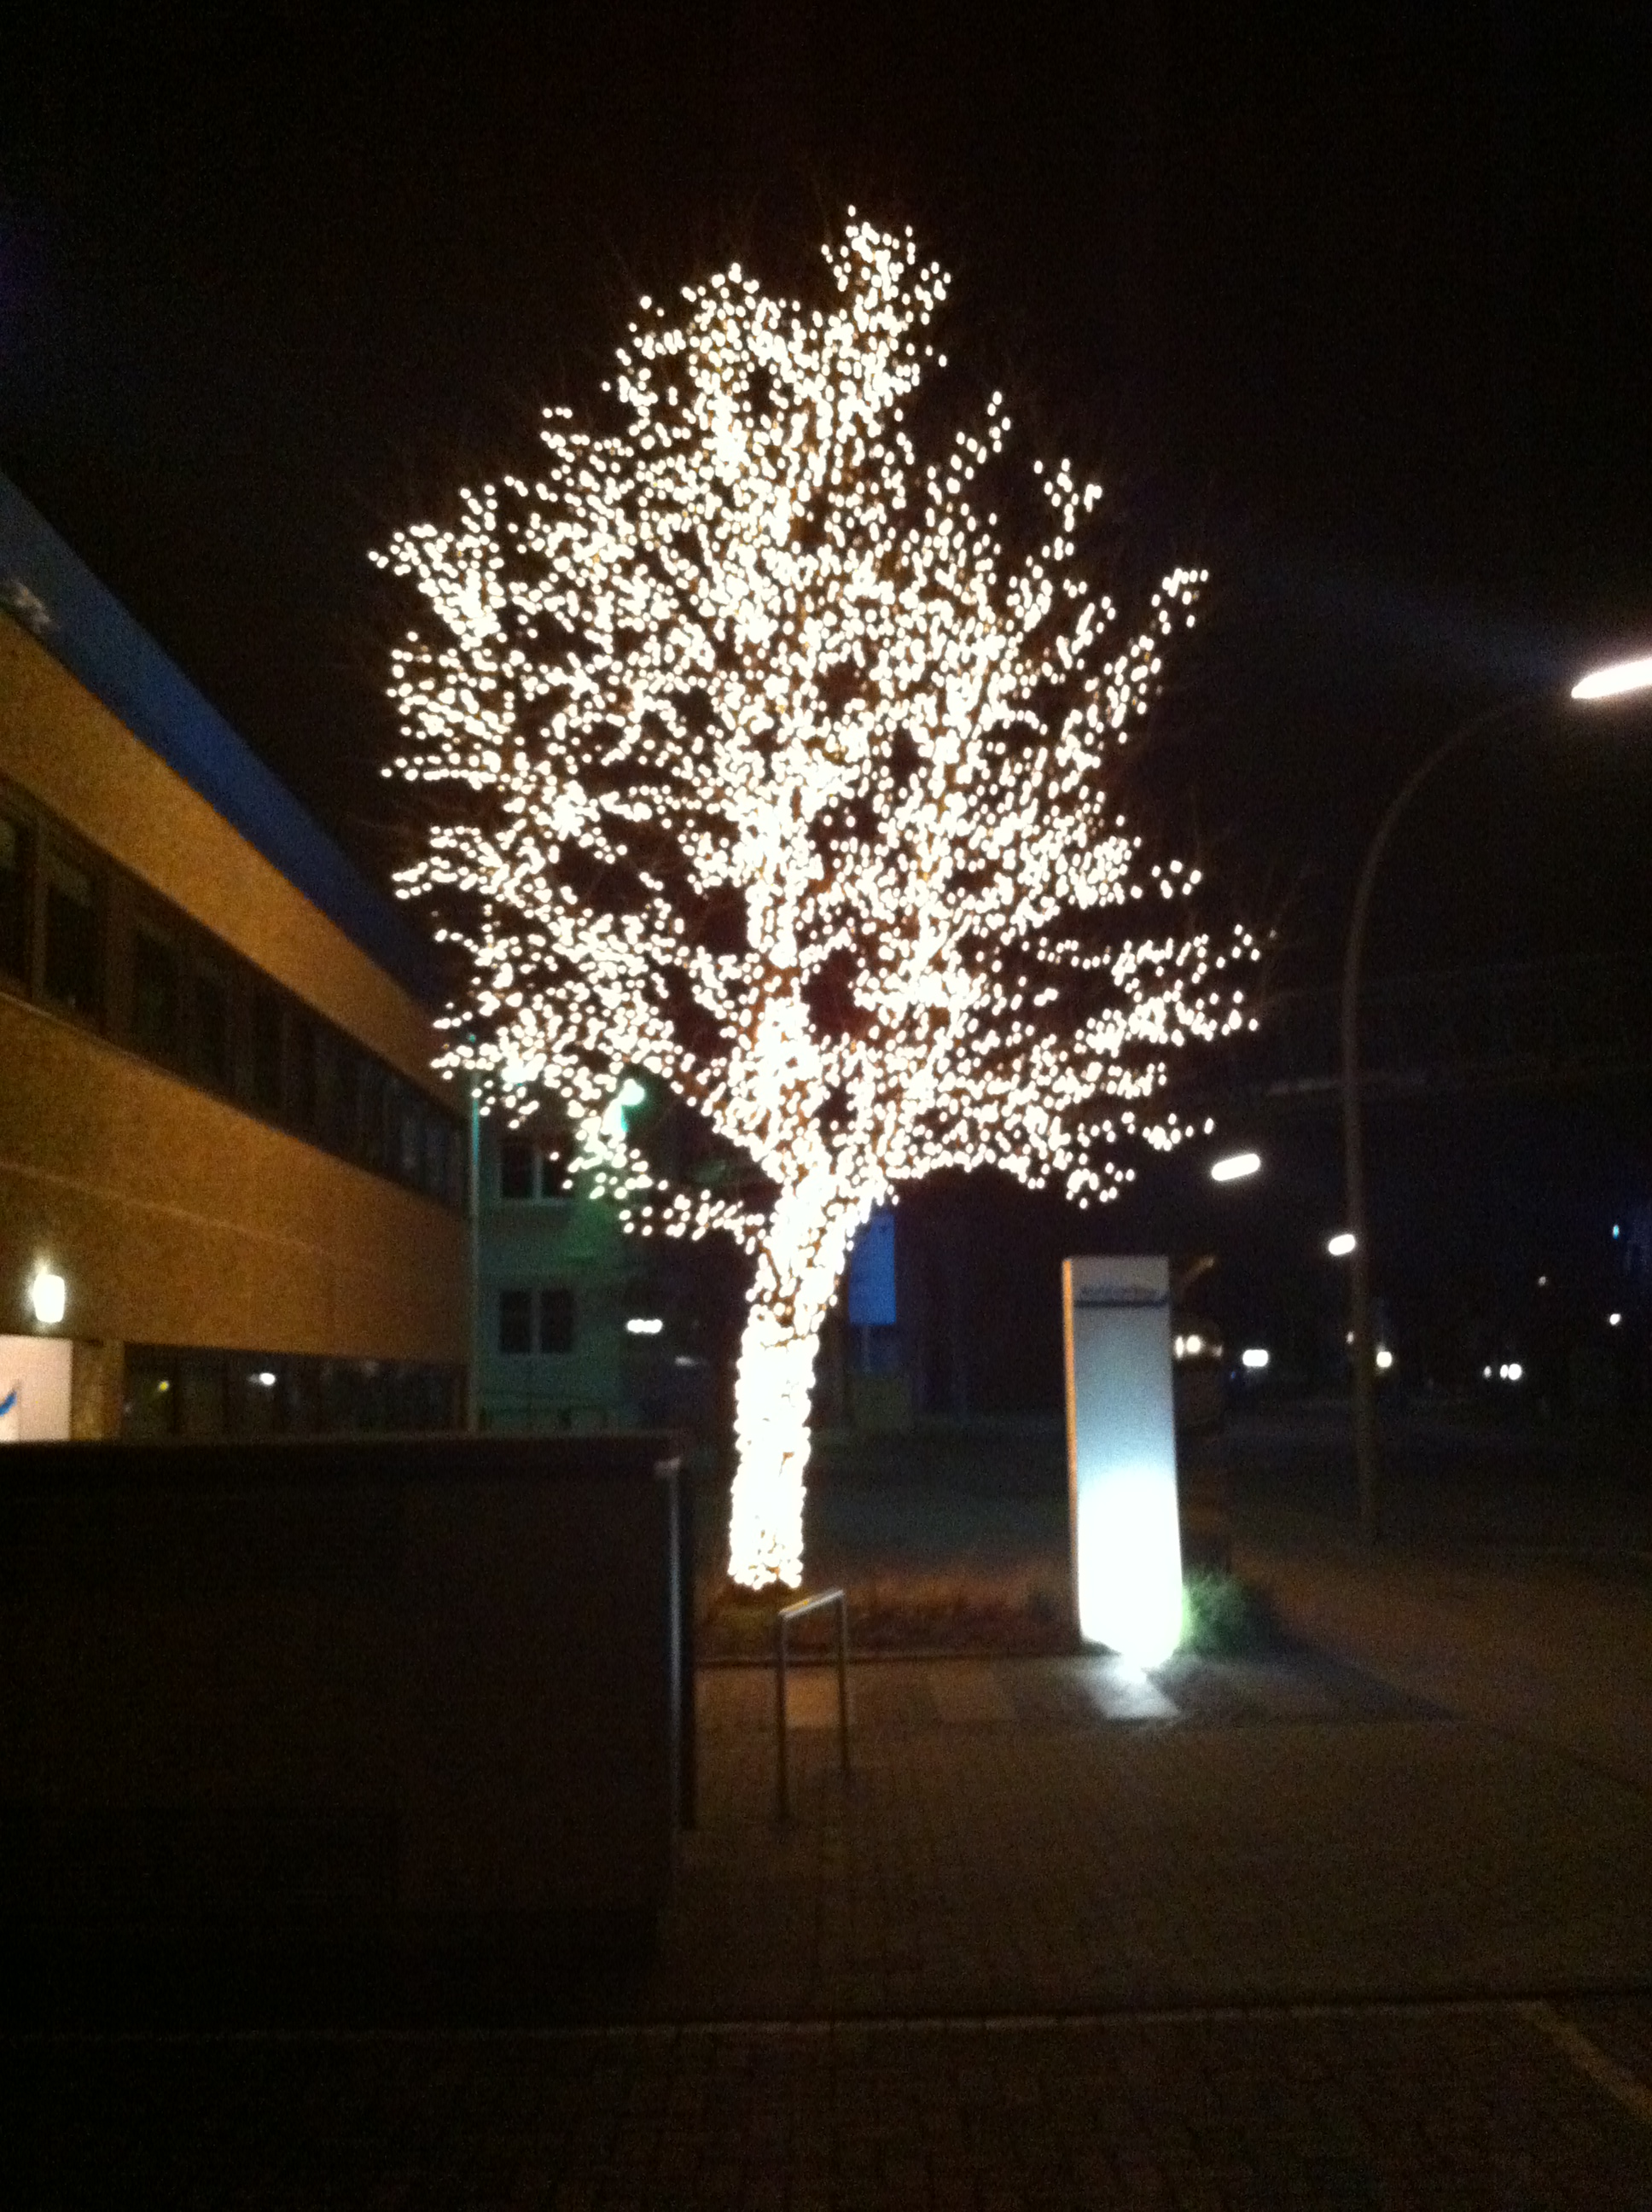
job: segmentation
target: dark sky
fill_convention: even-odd
[[[1095,467],[1141,561],[1198,560],[1214,572],[1209,622],[1179,672],[1139,801],[1152,819],[1187,826],[1254,922],[1279,929],[1282,976],[1327,974],[1359,845],[1388,790],[1453,717],[1505,686],[1551,683],[1600,644],[1651,643],[1652,13],[1630,5],[1238,7],[1219,1],[993,10],[744,5],[233,9],[195,35],[124,10],[38,9],[0,54],[0,463],[282,775],[375,873],[396,849],[383,642],[404,611],[365,557],[398,523],[441,511],[458,483],[530,459],[539,408],[592,395],[631,303],[738,255],[778,282],[799,276],[846,203],[914,225],[957,278],[947,338],[971,375],[1003,381],[1036,441]],[[1652,828],[1652,745],[1625,729],[1508,744],[1467,761],[1419,812],[1377,911],[1375,956],[1393,969],[1648,941],[1644,857]]]

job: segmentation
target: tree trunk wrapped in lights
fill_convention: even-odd
[[[1191,622],[1199,573],[1165,577],[1139,634],[1112,644],[1113,610],[1084,566],[1098,488],[1035,463],[1033,550],[1011,559],[989,498],[1016,501],[999,395],[939,444],[915,420],[919,388],[946,368],[925,337],[947,287],[910,241],[854,220],[825,254],[831,283],[818,308],[772,298],[737,266],[640,317],[618,354],[607,435],[550,414],[538,474],[463,494],[455,526],[408,528],[380,558],[422,594],[429,620],[394,656],[406,778],[452,787],[453,803],[402,889],[430,900],[475,975],[446,1058],[513,1113],[538,1093],[560,1099],[580,1131],[583,1170],[640,1234],[732,1233],[756,1259],[737,1382],[731,1573],[753,1588],[800,1580],[803,1485],[816,1346],[855,1233],[874,1206],[932,1170],[995,1165],[1089,1203],[1131,1176],[1116,1155],[1134,1137],[1171,1146],[1184,1132],[1151,1108],[1170,1047],[1239,1024],[1243,932],[1218,950],[1165,911],[1199,881],[1180,861],[1148,867],[1112,793],[1113,757],[1146,706],[1171,631]],[[750,1166],[737,1194],[657,1178],[615,1103],[623,1076],[651,1073]]]

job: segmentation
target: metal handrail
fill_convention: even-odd
[[[787,1705],[787,1632],[790,1622],[817,1610],[834,1606],[837,1613],[836,1662],[837,1666],[841,1764],[845,1778],[849,1772],[847,1601],[844,1590],[839,1587],[797,1601],[778,1610],[775,1619],[777,1766],[778,1816],[783,1820],[790,1817],[789,1770]]]

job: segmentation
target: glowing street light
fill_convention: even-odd
[[[1326,1252],[1333,1258],[1350,1257],[1358,1248],[1358,1239],[1352,1231],[1345,1231],[1333,1234],[1326,1242]]]
[[[1223,1183],[1245,1179],[1259,1172],[1262,1164],[1260,1155],[1254,1151],[1246,1151],[1218,1159],[1210,1166],[1209,1174],[1212,1181]]]
[[[1652,656],[1643,656],[1606,665],[1585,675],[1573,686],[1570,696],[1574,701],[1586,702],[1623,696],[1652,689]]]

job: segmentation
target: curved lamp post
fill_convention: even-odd
[[[1476,737],[1544,703],[1544,695],[1521,695],[1481,710],[1455,726],[1403,782],[1382,817],[1366,854],[1355,890],[1344,962],[1341,1003],[1342,1088],[1346,1223],[1354,1242],[1349,1253],[1353,1435],[1362,1540],[1374,1546],[1379,1533],[1375,1417],[1376,1363],[1370,1291],[1370,1260],[1366,1209],[1358,1041],[1358,996],[1369,908],[1377,872],[1395,826],[1417,793],[1449,757]],[[1588,673],[1572,687],[1570,698],[1587,703],[1652,690],[1652,656],[1614,663]]]

